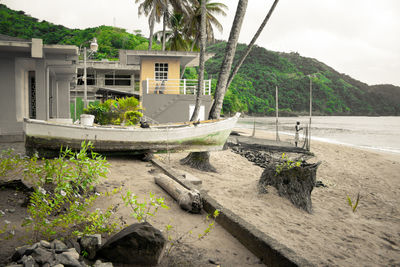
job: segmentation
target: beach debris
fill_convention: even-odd
[[[277,164],[271,164],[267,167],[266,167],[259,180],[259,190],[262,194],[267,192],[267,186],[272,186],[276,188],[279,195],[288,199],[298,208],[302,209],[312,214],[312,208],[311,193],[315,186],[316,182],[316,175],[317,169],[321,162],[310,164],[303,161],[301,163],[289,168],[285,168],[277,172]]]
[[[181,208],[192,213],[200,213],[203,207],[202,200],[200,194],[197,190],[190,190],[186,188],[177,182],[166,175],[160,174],[155,177],[155,183],[161,187],[176,200]]]
[[[166,244],[166,240],[160,231],[147,222],[135,223],[125,228],[113,236],[96,252],[97,258],[108,260],[115,263],[134,264],[144,266],[153,266],[159,264],[164,254]]]

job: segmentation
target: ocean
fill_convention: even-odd
[[[353,116],[316,116],[312,117],[311,130],[312,140],[314,140],[351,146],[394,153],[400,153],[400,117],[389,116],[379,117]],[[255,121],[256,128],[272,132],[275,132],[275,117],[247,117],[245,118],[240,118],[237,124],[237,128],[243,128],[252,129]],[[294,135],[295,124],[298,120],[301,127],[306,127],[309,121],[309,117],[283,117],[279,119],[279,132],[282,134]]]

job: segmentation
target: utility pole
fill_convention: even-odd
[[[312,77],[313,77],[312,75],[308,75],[310,80],[310,93],[309,91],[310,96],[309,111],[309,115],[308,138],[307,150],[310,151],[311,136],[311,132],[312,114]]]
[[[278,103],[278,88],[276,85],[276,140],[277,142],[280,141],[278,130],[278,116],[279,112]]]

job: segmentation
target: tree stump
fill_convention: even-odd
[[[272,186],[276,188],[279,195],[288,199],[298,208],[302,209],[310,213],[312,212],[312,208],[311,193],[316,183],[316,175],[317,169],[321,162],[310,164],[303,162],[300,166],[296,166],[280,171],[278,174],[276,170],[276,165],[272,164],[268,165],[263,172],[259,181],[259,189],[262,194],[267,192],[266,186]]]
[[[179,160],[182,165],[188,165],[193,168],[203,171],[210,172],[216,172],[216,168],[210,164],[210,153],[208,152],[191,152],[188,156],[183,159]]]

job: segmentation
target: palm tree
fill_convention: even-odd
[[[164,13],[168,5],[167,0],[135,0],[135,4],[141,2],[139,6],[138,11],[139,16],[143,14],[147,16],[149,16],[148,20],[150,32],[149,39],[149,43],[148,50],[151,50],[152,46],[154,27],[155,22],[160,22],[160,20]]]
[[[213,0],[204,0],[206,7],[206,25],[207,41],[212,42],[214,39],[214,32],[213,27],[217,28],[221,33],[223,29],[221,24],[214,15],[222,15],[226,16],[225,11],[228,7],[224,4],[216,2],[210,2]],[[201,16],[201,8],[202,0],[189,0],[191,4],[189,10],[189,17],[188,15],[186,34],[194,39],[191,48],[192,52],[196,44],[198,46],[200,32]]]
[[[184,33],[185,27],[184,14],[176,13],[169,17],[168,28],[171,30],[161,31],[155,33],[156,40],[161,40],[165,45],[164,49],[168,50],[177,51],[188,51],[190,48],[190,41],[186,38]]]

